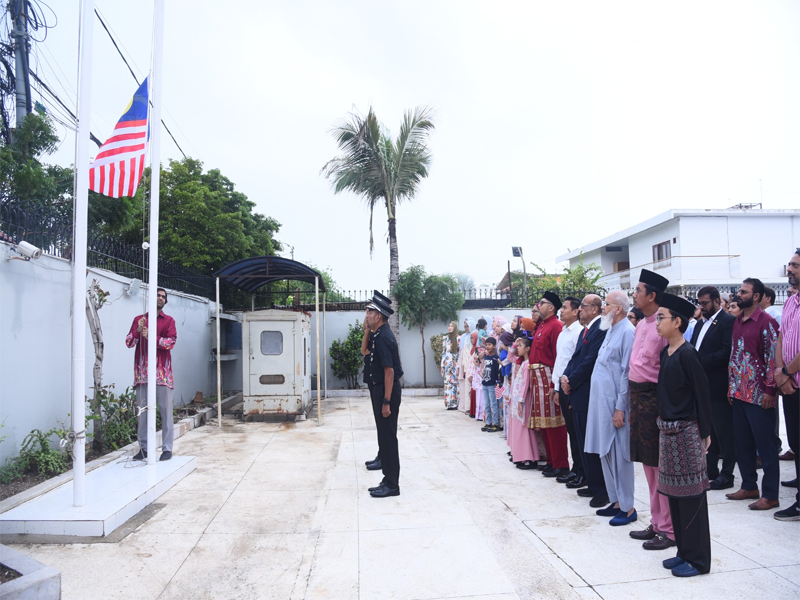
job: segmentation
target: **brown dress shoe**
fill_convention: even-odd
[[[749,504],[749,509],[754,510],[770,510],[776,508],[780,506],[779,500],[770,500],[763,497],[753,503]]]
[[[741,489],[736,492],[726,494],[726,498],[733,500],[758,499],[760,495],[759,490],[747,490]]]
[[[779,460],[786,461],[794,461],[795,459],[795,455],[793,451],[792,450],[788,450],[779,456]]]

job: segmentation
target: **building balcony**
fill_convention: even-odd
[[[739,255],[707,255],[705,256],[673,256],[669,258],[636,266],[627,270],[605,275],[599,280],[599,284],[608,289],[632,289],[638,281],[643,268],[653,271],[667,278],[670,282],[670,287],[677,286],[693,286],[724,283],[741,281]]]

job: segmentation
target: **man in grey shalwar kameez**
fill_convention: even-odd
[[[630,459],[630,443],[629,420],[630,400],[628,374],[635,329],[627,318],[629,303],[627,296],[617,289],[609,294],[603,309],[601,328],[609,330],[600,349],[591,380],[590,396],[585,446],[585,452],[597,453],[600,457],[610,503],[609,507],[597,511],[598,515],[612,517],[610,525],[624,525],[636,520],[637,516],[634,506],[634,466]]]

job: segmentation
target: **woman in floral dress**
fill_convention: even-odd
[[[458,331],[456,321],[451,321],[448,328],[448,333],[443,340],[443,348],[441,364],[441,373],[444,380],[444,402],[447,410],[454,410],[458,408],[459,394],[458,390],[457,367],[458,343]]]

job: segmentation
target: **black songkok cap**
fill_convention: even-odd
[[[376,289],[372,299],[365,308],[375,310],[387,317],[394,313],[394,310],[390,308],[391,300],[382,294]]]
[[[685,319],[688,323],[694,315],[695,307],[692,303],[678,296],[666,293],[663,293],[661,297],[660,307],[668,309],[675,312]]]
[[[649,285],[657,289],[661,294],[665,292],[670,281],[664,277],[646,269],[642,269],[640,275],[639,282]]]
[[[559,311],[562,306],[562,302],[557,294],[551,291],[545,291],[543,295],[544,298],[552,303],[554,306],[555,311]]]

